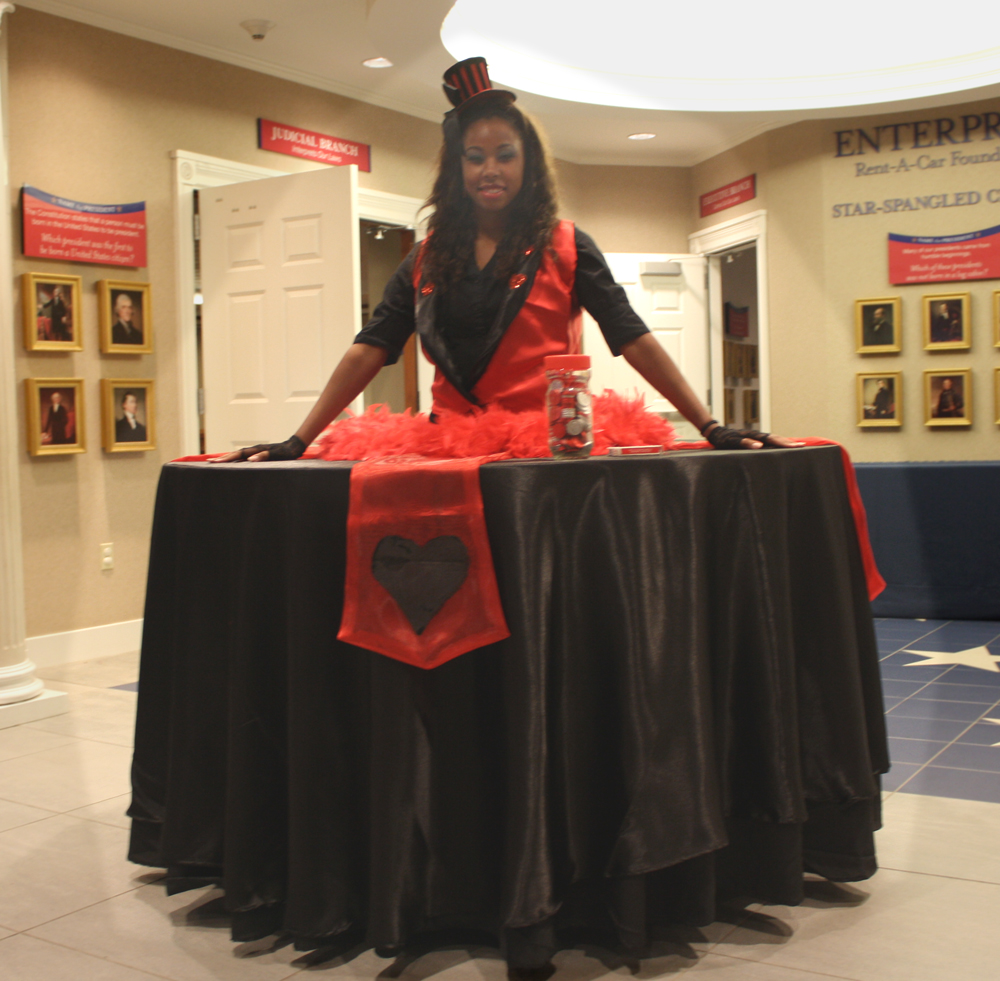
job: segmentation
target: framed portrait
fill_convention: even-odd
[[[86,451],[83,378],[30,378],[25,380],[26,411],[29,453],[34,456],[81,453]]]
[[[745,389],[743,392],[743,427],[755,426],[759,426],[759,393],[758,389]]]
[[[967,349],[971,348],[971,293],[957,293],[926,295],[922,296],[924,343],[924,349],[931,351]]]
[[[857,426],[864,428],[900,428],[902,424],[902,372],[897,372],[857,373],[856,391],[857,403]]]
[[[27,351],[78,351],[83,349],[80,319],[81,277],[77,276],[29,272],[22,275],[22,295],[24,342]]]
[[[97,282],[101,352],[115,354],[140,354],[153,352],[153,322],[150,284],[128,281],[101,280]]]
[[[155,448],[154,380],[150,379],[106,379],[101,379],[102,445],[107,452],[145,451]]]
[[[897,353],[901,351],[902,321],[900,296],[855,300],[855,328],[857,353],[874,354]]]
[[[924,378],[925,425],[936,427],[969,427],[972,422],[972,374],[971,369],[956,370],[925,370]]]

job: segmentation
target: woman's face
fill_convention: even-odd
[[[516,129],[507,122],[498,118],[484,118],[471,123],[463,137],[463,155],[462,162],[464,187],[479,214],[498,214],[508,208],[521,190],[524,173],[524,153],[522,140]]]

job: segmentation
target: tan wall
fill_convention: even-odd
[[[558,160],[556,166],[562,216],[575,222],[592,237],[604,252],[688,253],[688,234],[694,230],[690,214],[691,177],[689,168],[604,166],[582,165]]]
[[[80,377],[85,379],[87,453],[81,455],[31,458],[24,452],[21,472],[28,634],[32,636],[141,617],[153,503],[160,465],[180,453],[178,340],[176,322],[171,150],[180,149],[291,171],[312,169],[317,165],[256,149],[256,117],[264,116],[373,145],[373,173],[360,175],[361,186],[425,197],[441,131],[435,124],[253,72],[22,8],[8,19],[10,54],[9,110],[12,213],[16,243],[20,242],[16,190],[24,183],[77,200],[103,203],[148,202],[148,269],[132,270],[16,257],[15,272],[45,271],[83,276],[83,353],[18,353],[17,377]],[[98,351],[95,282],[103,278],[147,280],[153,284],[156,325],[156,352],[145,356],[102,356]],[[105,454],[100,447],[99,381],[100,377],[153,377],[158,389],[158,450],[144,453]],[[99,543],[114,542],[116,569],[102,573],[99,567]]]
[[[997,149],[1000,140],[921,150],[906,148],[838,158],[835,131],[861,127],[870,132],[880,124],[998,111],[996,102],[964,104],[919,112],[802,123],[766,134],[693,168],[692,219],[700,229],[761,208],[767,211],[773,427],[782,433],[820,435],[841,441],[862,461],[996,459],[1000,451],[1000,433],[995,425],[994,372],[1000,365],[1000,350],[994,346],[991,304],[997,280],[892,286],[888,277],[887,237],[890,232],[908,235],[951,235],[1000,225],[1000,203],[988,203],[985,191],[1000,187],[1000,162],[952,166],[950,151],[979,152]],[[972,294],[972,351],[933,353],[923,350],[921,296],[966,290]],[[924,427],[923,371],[947,369],[973,369],[973,426],[967,430]],[[855,352],[854,307],[855,299],[901,296],[903,351],[897,355],[860,355]],[[901,430],[860,429],[857,425],[856,373],[903,371],[903,425]],[[834,204],[967,191],[980,190],[983,201],[969,207],[833,218]],[[758,198],[706,219],[697,218],[697,196],[751,173],[758,175]],[[898,165],[903,158],[913,169],[858,176],[857,163]],[[945,161],[941,167],[914,166],[920,155]]]

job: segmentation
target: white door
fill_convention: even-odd
[[[202,329],[206,444],[208,452],[220,452],[261,442],[284,440],[296,431],[360,327],[360,298],[356,166],[325,169],[228,185],[201,192]]]
[[[633,307],[677,364],[699,398],[708,404],[710,383],[707,287],[707,259],[703,256],[683,255],[607,253],[605,257],[617,282],[623,287]],[[651,411],[668,413],[682,438],[698,437],[697,430],[678,416],[673,405],[661,396],[621,357],[612,356],[595,321],[584,313],[584,351],[592,357],[591,391],[597,392],[610,388],[627,395],[642,392]]]

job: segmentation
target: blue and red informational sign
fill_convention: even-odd
[[[893,285],[916,283],[962,281],[1000,278],[1000,225],[983,230],[950,236],[907,236],[890,233],[888,237],[889,279]]]
[[[27,256],[57,260],[132,267],[145,267],[147,263],[147,235],[145,202],[115,205],[83,203],[47,193],[26,185],[21,192],[23,254]]]

